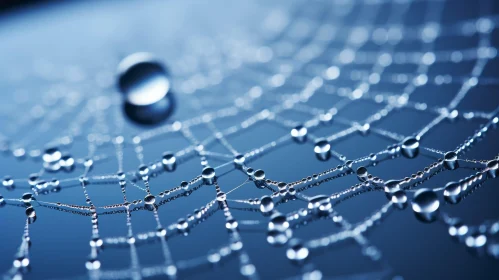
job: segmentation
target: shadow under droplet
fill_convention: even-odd
[[[155,125],[160,123],[164,121],[174,112],[175,106],[175,100],[172,93],[170,91],[165,97],[154,103],[149,105],[135,105],[128,102],[123,102],[123,110],[128,119],[132,122],[139,125]]]

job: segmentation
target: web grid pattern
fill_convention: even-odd
[[[137,128],[129,124],[121,110],[122,98],[115,90],[112,63],[100,70],[72,68],[58,72],[47,62],[36,63],[34,71],[41,84],[49,88],[38,103],[17,94],[11,101],[32,109],[22,116],[4,103],[2,117],[5,124],[0,133],[4,161],[29,162],[40,169],[18,178],[5,173],[0,198],[3,209],[24,210],[23,228],[9,227],[9,231],[17,230],[22,238],[10,269],[4,273],[4,279],[18,279],[37,275],[28,271],[37,264],[31,261],[33,228],[51,217],[47,210],[82,216],[89,221],[89,256],[84,265],[90,279],[140,279],[154,277],[180,278],[204,267],[217,267],[234,258],[240,275],[252,279],[262,278],[241,232],[255,229],[269,246],[284,247],[283,253],[300,271],[291,279],[320,279],[328,275],[314,262],[324,251],[344,243],[359,248],[363,256],[382,267],[377,274],[363,274],[368,278],[386,278],[394,274],[381,251],[368,237],[395,211],[413,211],[419,219],[441,225],[458,244],[493,259],[499,257],[499,221],[477,221],[467,225],[439,204],[457,204],[497,176],[499,165],[497,152],[479,160],[467,157],[481,141],[493,137],[499,118],[499,99],[489,98],[491,110],[459,109],[479,86],[498,86],[499,78],[484,73],[498,58],[493,36],[499,17],[488,14],[494,1],[479,1],[479,15],[450,22],[442,20],[452,1],[364,0],[360,1],[318,1],[293,4],[289,11],[270,12],[256,30],[242,28],[230,38],[193,37],[177,58],[167,62],[172,74],[173,91],[178,97],[179,111],[166,124],[152,128]],[[215,216],[223,216],[227,241],[192,259],[177,259],[169,248],[182,236],[187,236]],[[286,181],[274,178],[272,168],[260,168],[258,164],[287,146],[306,148],[324,167],[302,177],[291,168]],[[351,221],[337,207],[341,203],[352,203],[371,192],[387,198],[371,213],[359,221]],[[476,128],[453,147],[424,141],[444,123],[459,127],[464,121]],[[392,144],[358,157],[350,157],[351,151],[338,149],[336,144],[354,137],[383,139]],[[383,123],[395,114],[409,111],[431,119],[421,127],[410,127],[407,134],[384,128]],[[424,162],[424,166],[407,174],[392,172],[389,177],[375,175],[378,167],[407,159]],[[442,105],[434,105],[419,98],[420,90],[429,87],[455,89]],[[326,220],[339,227],[337,231],[324,231],[314,238],[296,238],[297,232],[318,220]],[[110,250],[128,251],[129,266],[110,269],[102,259]],[[118,236],[103,235],[100,230],[108,216],[119,216],[127,230]],[[170,206],[174,201],[191,200],[197,191],[207,194],[196,208],[184,213]],[[142,262],[138,251],[149,243],[161,251],[161,264]],[[122,196],[111,205],[96,202],[111,188],[120,189]],[[376,108],[361,119],[348,117],[358,103]],[[184,165],[196,174],[174,183],[171,179]],[[456,177],[437,188],[429,182],[451,171]],[[264,125],[277,131],[273,139],[250,131]],[[465,73],[442,72],[441,65],[470,66]],[[154,218],[154,228],[145,227],[142,220],[131,217],[143,212]],[[465,48],[439,46],[439,40],[464,41]],[[414,24],[404,23],[418,7],[424,11]],[[171,152],[169,141],[174,138],[188,144]],[[237,196],[238,191],[250,188],[258,190],[253,197]],[[147,148],[159,141],[169,148],[159,152]],[[237,184],[224,184],[224,177],[241,175]],[[356,178],[357,182],[349,185],[334,184],[345,177]],[[56,196],[70,188],[80,198]],[[4,83],[16,84],[15,73],[4,77]],[[174,215],[176,222],[167,225],[162,218]],[[71,91],[77,87],[88,88],[86,95]],[[250,148],[236,140],[248,136]],[[86,154],[78,156],[76,149],[86,148]],[[25,128],[36,129],[25,134]]]

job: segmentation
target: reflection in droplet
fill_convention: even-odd
[[[416,192],[412,202],[412,208],[418,219],[425,222],[433,222],[437,217],[438,210],[440,205],[437,195],[433,190],[425,189],[421,189]]]
[[[260,200],[260,211],[263,213],[267,213],[273,210],[274,206],[274,204],[272,198],[268,196],[263,196]]]
[[[302,242],[296,239],[294,239],[290,241],[290,246],[286,252],[286,255],[289,260],[294,261],[302,261],[306,259],[308,257],[309,253],[309,249],[301,243]]]
[[[329,159],[331,154],[330,151],[331,147],[327,140],[323,139],[319,139],[315,144],[314,151],[316,155],[319,160],[324,160],[324,161]]]
[[[462,186],[458,183],[454,182],[450,182],[446,184],[444,191],[444,197],[446,201],[452,204],[454,204],[460,201],[461,187]]]
[[[171,113],[174,107],[174,100],[171,91],[170,77],[164,67],[158,62],[154,58],[151,54],[145,53],[135,53],[122,60],[118,67],[118,88],[125,97],[124,108],[125,114],[133,121],[140,124],[156,124],[166,119]]]
[[[412,137],[405,138],[401,146],[401,154],[407,158],[415,158],[419,153],[419,142],[416,138]]]

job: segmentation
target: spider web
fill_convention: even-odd
[[[463,200],[482,193],[482,186],[496,175],[498,157],[495,142],[499,100],[493,93],[499,82],[493,69],[497,54],[494,32],[498,19],[492,12],[494,1],[480,1],[478,5],[463,2],[467,11],[454,11],[454,1],[367,0],[361,1],[306,1],[271,3],[241,3],[239,7],[216,2],[209,5],[214,13],[208,18],[201,4],[192,12],[186,4],[148,4],[134,12],[135,5],[124,5],[127,16],[105,17],[118,5],[106,4],[95,16],[95,27],[83,25],[83,37],[91,42],[84,48],[59,25],[49,25],[47,35],[39,30],[11,40],[1,49],[6,62],[0,69],[5,94],[1,112],[4,185],[0,215],[4,236],[1,240],[6,279],[39,278],[141,279],[202,277],[207,270],[219,277],[318,279],[332,276],[342,278],[389,278],[406,273],[384,257],[383,251],[369,238],[400,212],[413,212],[410,201],[418,189],[428,188],[437,193],[442,204],[437,221],[429,226],[459,240],[453,247],[467,247],[477,254],[495,258],[499,251],[496,239],[499,223],[473,214],[469,223],[459,225],[460,219],[478,211]],[[140,127],[130,122],[122,111],[122,96],[115,90],[115,68],[122,55],[146,49],[165,61],[172,75],[173,93],[178,100],[173,117],[158,127]],[[46,148],[55,147],[75,160],[75,170],[51,172],[42,164]],[[167,31],[168,40],[154,36],[176,20],[149,16],[155,9],[171,7],[167,12],[200,19],[186,24],[179,33]],[[419,155],[413,159],[404,158],[402,144],[409,136],[419,140]],[[314,144],[323,138],[329,143],[331,158],[321,162],[314,154]],[[454,180],[460,187],[459,201],[449,201],[445,185]],[[164,167],[162,153],[168,151],[175,153],[176,169]],[[292,130],[300,125],[307,128],[305,142],[294,139]],[[58,271],[36,271],[54,258],[58,260]],[[401,201],[393,200],[389,185],[396,179]],[[359,267],[341,270],[342,258],[353,259]],[[449,167],[454,161],[443,159],[450,152],[456,153],[459,167]],[[341,256],[327,255],[342,246],[352,249]],[[216,174],[212,180],[201,175],[210,166]],[[18,49],[26,57],[14,58],[5,55]],[[21,43],[39,41],[38,51]],[[494,272],[492,265],[482,267],[486,276]],[[236,155],[244,155],[244,165],[234,162]],[[69,27],[82,25],[81,20],[67,21]],[[333,260],[339,268],[330,269],[327,259]],[[39,56],[54,45],[58,45],[45,56]],[[486,196],[480,203],[490,203],[491,198]],[[463,259],[469,253],[457,250]]]

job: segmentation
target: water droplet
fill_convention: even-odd
[[[103,240],[101,238],[95,237],[96,238],[92,238],[89,243],[91,247],[95,248],[99,248],[103,246]]]
[[[18,257],[14,260],[13,265],[14,267],[19,268],[24,267],[28,267],[30,263],[30,259],[24,256],[19,256],[21,257]]]
[[[142,176],[143,179],[146,178],[146,180],[149,173],[149,168],[147,167],[148,166],[143,164],[139,166],[139,175]]]
[[[119,89],[125,97],[125,111],[128,117],[134,121],[143,124],[152,124],[157,123],[167,118],[173,109],[174,104],[170,90],[171,85],[169,75],[163,66],[153,58],[152,54],[144,53],[135,53],[123,59],[118,66],[118,85]]]
[[[494,160],[487,162],[487,172],[490,178],[496,178],[499,171],[499,161],[495,160]]]
[[[300,241],[296,239],[292,239],[290,242],[290,247],[287,249],[286,254],[287,258],[292,261],[302,261],[306,259],[308,257],[309,253],[309,249],[303,245]]]
[[[231,218],[226,221],[226,228],[230,230],[236,229],[238,227],[238,223],[235,219]]]
[[[94,258],[92,258],[86,261],[85,265],[88,270],[95,270],[99,269],[101,265],[100,261]]]
[[[174,154],[170,152],[165,152],[163,155],[162,160],[162,164],[165,170],[170,171],[174,171],[176,167],[176,158]]]
[[[314,149],[316,156],[319,160],[328,160],[330,157],[330,149],[331,147],[327,140],[323,139],[319,139],[315,144]]]
[[[451,151],[444,154],[444,165],[447,169],[452,170],[458,168],[457,154],[455,152]]]
[[[466,236],[469,230],[468,226],[461,222],[461,221],[457,221],[450,225],[448,231],[450,236],[455,237],[461,240]]]
[[[30,206],[26,208],[25,212],[26,216],[32,218],[36,216],[36,214],[35,209],[31,206]]]
[[[270,217],[270,221],[268,225],[268,229],[270,230],[274,230],[283,231],[289,228],[289,223],[287,220],[286,216],[280,213],[275,213]]]
[[[215,252],[208,254],[207,259],[210,263],[214,264],[218,263],[221,259],[221,255],[219,253]]]
[[[85,158],[84,161],[84,165],[86,168],[90,168],[92,167],[94,162],[92,158]]]
[[[404,139],[401,146],[401,154],[407,158],[415,158],[419,153],[419,141],[414,137],[409,137],[405,139]]]
[[[311,198],[310,199],[308,203],[308,209],[312,210],[315,214],[320,214],[327,213],[331,208],[332,207],[329,196],[323,195],[318,195]]]
[[[256,181],[257,180],[264,180],[265,178],[265,172],[263,170],[259,169],[255,171],[253,175]]]
[[[272,230],[268,231],[267,236],[267,241],[270,245],[277,246],[281,246],[287,243],[288,241],[292,236],[292,230],[288,229],[283,231],[277,230]]]
[[[189,188],[189,183],[185,181],[183,181],[180,183],[180,187],[184,190],[188,190]]]
[[[440,203],[436,194],[434,191],[427,189],[421,189],[416,192],[414,197],[412,201],[412,208],[418,219],[425,222],[430,222],[434,221],[437,217],[438,210],[440,205]]]
[[[366,180],[368,175],[368,171],[366,167],[362,166],[361,166],[356,170],[357,178],[358,176],[359,180],[364,181]]]
[[[60,160],[62,155],[58,148],[54,147],[53,147],[45,150],[43,155],[42,157],[43,161],[47,163],[51,163],[56,162]]]
[[[32,193],[24,193],[21,198],[22,202],[26,203],[30,203],[35,199]]]
[[[394,180],[389,180],[385,182],[384,190],[386,194],[390,196],[390,199],[393,193],[399,190],[400,181]]]
[[[252,264],[246,264],[240,267],[240,273],[244,276],[248,277],[254,275],[256,271],[256,269],[254,265]]]
[[[267,213],[273,210],[274,208],[274,204],[272,198],[268,196],[263,196],[260,200],[260,211],[263,213]]]
[[[209,185],[213,184],[214,183],[215,175],[215,170],[211,167],[205,167],[202,172],[202,178],[203,178],[205,183]]]
[[[237,168],[238,167],[242,167],[243,163],[244,165],[245,160],[245,156],[240,154],[239,154],[235,156],[233,161]]]
[[[161,227],[159,227],[156,231],[156,236],[161,237],[166,236],[167,232],[165,228]]]
[[[59,165],[66,171],[72,171],[74,168],[75,161],[73,157],[72,157],[68,154],[64,154],[59,161]]]
[[[35,186],[38,180],[39,176],[37,173],[32,173],[34,174],[30,174],[28,180],[28,184],[31,186]]]
[[[444,191],[444,197],[446,201],[452,204],[454,204],[460,201],[461,187],[462,186],[458,183],[454,182],[450,182],[446,184]]]
[[[481,248],[486,245],[487,241],[487,237],[482,233],[478,231],[472,233],[465,238],[465,242],[466,246],[470,248],[477,249]]]
[[[307,133],[308,132],[307,128],[301,125],[297,126],[291,130],[291,135],[296,142],[301,143],[305,142],[306,141]]]
[[[144,199],[144,203],[151,205],[155,203],[156,200],[154,195],[150,194],[149,194],[147,195],[146,195]]]
[[[15,189],[14,180],[9,176],[5,176],[2,182],[3,186],[7,188],[7,190],[11,190]]]
[[[400,209],[405,209],[407,205],[407,201],[408,201],[405,191],[401,190],[398,190],[394,192],[391,197],[391,200],[395,205],[397,207]]]
[[[377,155],[373,153],[372,152],[369,156],[369,159],[373,162],[375,162],[377,158]]]
[[[226,194],[223,192],[219,192],[216,197],[217,201],[222,202],[226,200]]]
[[[177,225],[176,226],[178,230],[183,231],[187,229],[188,227],[188,222],[184,219],[182,218],[177,221]]]

